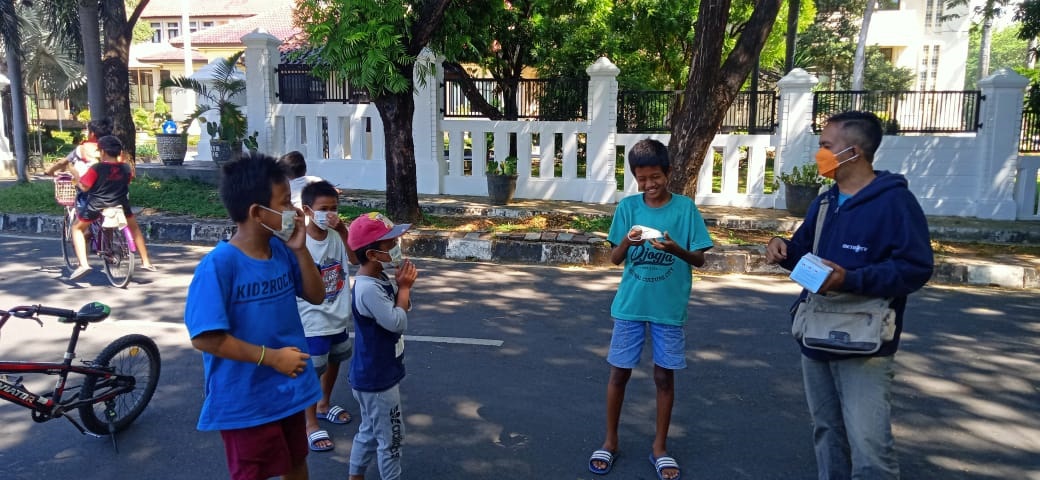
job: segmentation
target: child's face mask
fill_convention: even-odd
[[[376,250],[375,251],[387,254],[390,258],[390,262],[381,262],[385,268],[395,267],[395,268],[400,266],[403,260],[403,254],[399,243],[392,248],[388,251],[384,251]]]
[[[295,228],[295,220],[296,212],[292,210],[280,211],[282,212],[277,211],[262,205],[258,205],[263,209],[273,213],[281,215],[281,227],[278,231],[261,222],[262,226],[272,232],[273,234],[284,242],[286,242],[291,238]]]
[[[320,229],[324,231],[328,230],[329,216],[330,212],[324,211],[316,211],[308,207],[312,214],[312,219],[314,224]]]

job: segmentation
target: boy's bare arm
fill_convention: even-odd
[[[622,242],[613,248],[612,248],[610,257],[611,261],[614,265],[619,265],[624,262],[626,257],[628,248],[634,245],[641,245],[646,241],[644,240],[632,241],[631,238],[639,238],[642,232],[641,229],[636,228],[632,228],[622,240]]]
[[[256,363],[260,365],[271,367],[283,375],[294,377],[306,367],[306,360],[311,356],[292,346],[277,348],[252,344],[241,340],[222,331],[212,331],[200,334],[192,339],[192,346],[199,350],[219,357],[237,361]]]

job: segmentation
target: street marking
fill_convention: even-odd
[[[419,342],[451,344],[500,347],[505,343],[501,340],[497,340],[476,338],[454,337],[410,335],[404,335],[405,340]],[[182,323],[162,322],[143,320],[113,320],[106,325],[114,325],[138,328],[151,328],[186,331],[186,326]]]
[[[499,340],[472,338],[449,337],[429,336],[417,336],[405,335],[405,340],[412,341],[435,343],[460,344],[469,345],[491,346],[498,347],[502,346],[503,341]]]

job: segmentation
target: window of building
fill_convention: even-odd
[[[130,94],[131,104],[136,107],[145,108],[153,108],[153,90],[152,71],[137,70],[130,73]]]
[[[890,63],[894,63],[894,48],[890,47],[881,47],[879,50],[884,58]]]
[[[929,76],[929,69],[930,63],[929,61],[930,47],[926,45],[922,47],[920,66],[918,70],[918,90],[929,90],[928,84]]]
[[[932,27],[935,13],[934,10],[934,0],[926,0],[926,4],[924,24],[925,27],[928,28]]]
[[[876,10],[900,10],[900,0],[878,0],[876,4]]]
[[[162,40],[162,24],[159,22],[150,22],[149,25],[153,32],[152,39],[152,43],[160,43]]]
[[[202,25],[204,29],[213,27],[216,24],[212,21],[204,21],[203,20]]]
[[[176,37],[180,36],[180,29],[179,22],[170,22],[166,23],[168,40],[171,40]]]
[[[190,21],[189,24],[190,29],[190,33],[195,33],[198,29],[198,22],[196,21]]]

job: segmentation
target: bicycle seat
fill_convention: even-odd
[[[99,302],[91,302],[81,307],[74,318],[63,317],[59,319],[60,322],[65,323],[81,322],[92,323],[100,322],[108,317],[111,311],[108,306]]]

